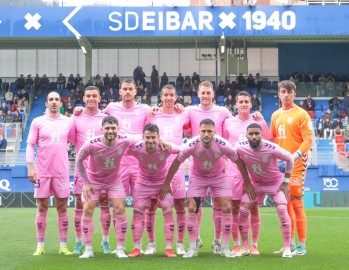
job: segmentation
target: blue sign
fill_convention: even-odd
[[[254,36],[306,36],[349,35],[349,6],[292,6],[288,7],[278,6],[238,7],[175,7],[171,8],[153,7],[140,7],[136,8],[126,7],[57,7],[44,8],[40,7],[34,8],[0,8],[0,37],[101,37],[111,37],[192,36],[221,36],[224,32],[225,36],[241,37]]]

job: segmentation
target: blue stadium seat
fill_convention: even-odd
[[[197,96],[193,96],[192,99],[192,104],[195,105],[199,104],[199,98]]]
[[[173,81],[169,81],[169,84],[175,87],[175,82]]]
[[[146,82],[145,86],[148,90],[152,89],[152,85],[151,82]]]
[[[349,152],[349,143],[346,143],[345,146],[345,151],[348,152]]]
[[[249,91],[251,95],[255,94],[258,95],[258,88],[252,88],[250,89],[249,90]]]
[[[275,90],[278,90],[278,83],[280,82],[276,81],[273,81],[272,84],[271,88]]]
[[[267,89],[271,89],[272,86],[271,81],[264,81],[263,84],[263,88]]]
[[[13,82],[11,82],[10,87],[11,91],[13,91],[17,90],[17,87],[15,83]]]
[[[314,112],[314,118],[317,119],[322,118],[322,112],[317,110]]]
[[[9,83],[7,82],[3,82],[2,85],[2,90],[3,88],[6,92],[8,88],[9,90]]]
[[[62,96],[63,96],[67,97],[69,93],[69,89],[63,89],[62,92]]]
[[[180,96],[184,95],[183,94],[183,89],[177,89],[176,92],[177,90],[177,95]]]
[[[316,99],[314,109],[316,111],[321,111],[322,109],[322,104],[318,101]]]
[[[224,96],[217,96],[217,103],[223,103],[224,105]]]

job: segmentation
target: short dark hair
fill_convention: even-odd
[[[202,121],[201,119],[199,126],[201,127],[203,125],[210,125],[214,127],[215,127],[215,124],[213,120],[209,119],[203,119]]]
[[[125,83],[129,84],[130,83],[134,85],[135,88],[136,86],[136,85],[133,79],[124,79],[123,81],[122,79],[121,85]]]
[[[248,130],[250,128],[257,128],[262,129],[260,125],[257,123],[252,123],[248,125],[246,130]]]
[[[115,124],[118,125],[118,121],[116,117],[112,116],[109,116],[105,117],[102,121],[102,126],[103,126],[107,123],[111,124]]]
[[[59,95],[60,100],[61,102],[61,95],[56,91],[52,91],[48,93],[46,101],[48,101],[48,98],[50,94],[55,93]]]
[[[163,86],[160,93],[160,98],[163,94],[164,89],[168,89],[173,90],[175,91],[175,95],[177,96],[177,92],[174,86],[170,84],[166,84],[168,85]]]
[[[290,90],[296,91],[296,87],[295,83],[289,80],[286,80],[279,82],[278,86],[280,91],[281,86],[282,87],[289,91]]]
[[[97,90],[97,91],[100,96],[100,91],[98,87],[94,86],[90,86],[86,87],[86,89],[84,91],[84,96],[86,93],[86,91],[93,90]]]
[[[148,123],[150,124],[146,124],[143,129],[143,134],[145,131],[154,132],[155,132],[159,134],[159,128],[156,124],[152,124]]]
[[[237,94],[235,99],[236,99],[237,102],[239,96],[247,96],[251,102],[251,96],[248,92],[244,91],[242,91]]]

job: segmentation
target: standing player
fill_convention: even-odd
[[[272,114],[271,121],[271,132],[276,139],[276,143],[293,154],[295,162],[294,168],[292,172],[289,185],[291,198],[288,204],[288,212],[290,216],[292,224],[291,239],[291,249],[294,255],[306,255],[306,236],[307,224],[303,200],[303,188],[305,179],[307,164],[308,151],[311,147],[312,143],[312,123],[309,114],[294,103],[296,95],[296,85],[291,81],[280,81],[279,86],[278,95],[280,99],[282,107]],[[295,225],[297,229],[298,239],[298,246],[296,247],[294,232]],[[282,248],[277,254],[283,252]]]
[[[257,203],[262,203],[266,193],[271,195],[275,204],[280,221],[280,227],[284,242],[284,248],[282,257],[291,259],[292,255],[290,248],[291,228],[291,223],[290,218],[287,212],[287,199],[289,195],[289,188],[288,184],[290,180],[290,176],[294,165],[293,156],[287,151],[275,144],[262,139],[261,126],[256,123],[252,123],[247,128],[247,132],[246,136],[248,140],[243,142],[239,142],[236,146],[236,151],[238,155],[245,164],[251,178],[251,182],[245,182],[246,192],[243,196],[240,209],[240,223],[239,225],[241,233],[243,248],[248,246],[248,236],[250,224],[249,217],[249,213],[252,209],[257,207]],[[281,173],[278,168],[278,160],[282,160],[286,162],[285,170],[285,174]]]
[[[75,139],[73,142],[76,148],[76,153],[78,153],[83,144],[88,140],[98,135],[102,135],[101,126],[101,122],[107,115],[100,112],[98,106],[101,99],[100,92],[98,88],[94,86],[90,86],[85,89],[83,100],[86,105],[85,110],[79,115],[73,115],[72,118],[74,123],[71,132],[72,137]],[[73,252],[75,254],[80,254],[84,246],[82,239],[81,221],[83,210],[83,205],[81,200],[81,196],[83,187],[83,182],[76,167],[75,169],[74,178],[74,185],[73,192],[76,199],[76,203],[74,213],[74,225],[76,237],[76,243]],[[101,246],[104,253],[110,253],[109,236],[111,218],[108,199],[105,193],[101,193],[99,200],[100,212],[100,219],[102,227],[102,239]]]
[[[124,246],[127,228],[127,217],[125,213],[125,193],[122,182],[118,177],[118,173],[120,166],[121,159],[124,153],[130,145],[134,144],[134,140],[127,137],[118,135],[118,122],[116,118],[111,116],[106,116],[102,122],[102,129],[103,135],[94,138],[84,143],[79,152],[76,161],[76,166],[84,182],[83,191],[83,197],[85,201],[83,205],[83,209],[82,226],[84,234],[84,239],[86,246],[84,253],[78,258],[89,258],[94,257],[92,246],[92,241],[94,229],[92,216],[97,202],[103,189],[105,191],[113,206],[115,218],[115,232],[117,239],[117,244],[116,257],[121,258],[126,258],[125,250]],[[83,162],[89,158],[87,173]]]
[[[60,240],[60,245],[59,254],[68,255],[73,254],[68,249],[66,244],[67,238],[68,227],[67,202],[70,195],[69,165],[67,148],[68,136],[73,122],[67,117],[60,114],[60,108],[62,105],[60,95],[56,92],[50,92],[47,97],[45,115],[36,118],[32,121],[27,142],[26,155],[28,174],[28,178],[34,185],[34,196],[37,200],[38,207],[35,221],[36,225],[36,231],[38,244],[34,256],[39,256],[45,254],[44,243],[46,230],[48,205],[50,196],[55,196],[56,206],[58,217],[58,225]],[[37,147],[36,165],[34,168],[34,152],[35,144]]]
[[[184,127],[189,124],[189,117],[187,112],[185,111],[179,114],[175,111],[175,102],[177,98],[176,89],[171,85],[166,85],[161,89],[160,97],[163,105],[158,111],[151,115],[149,115],[146,122],[149,123],[156,124],[159,128],[160,136],[167,141],[179,146],[182,144],[182,140]],[[176,210],[177,224],[177,234],[176,253],[183,256],[186,252],[183,244],[184,240],[186,223],[185,198],[186,198],[185,181],[185,175],[184,166],[180,166],[180,167],[171,183],[172,192],[174,200],[174,206]],[[157,204],[156,205],[156,200],[145,214],[145,218],[146,228],[149,240],[149,243],[144,253],[145,254],[154,254],[156,250],[155,241],[155,220]],[[170,165],[175,158],[176,155],[172,155],[169,159]]]
[[[165,180],[169,165],[168,158],[175,154],[179,154],[179,147],[173,144],[170,150],[163,150],[159,144],[159,128],[153,124],[147,124],[144,128],[143,137],[143,141],[138,142],[127,151],[128,154],[135,156],[139,162],[139,169],[137,177],[135,191],[134,195],[132,229],[132,235],[134,243],[134,249],[129,255],[129,257],[137,257],[141,256],[140,244],[144,229],[144,211],[151,206],[151,202],[152,198],[155,198],[158,204],[162,208],[164,219],[164,233],[166,241],[165,257],[176,257],[172,249],[172,245],[174,233],[174,222],[172,212],[173,198],[169,193],[163,201],[159,201],[159,192]]]
[[[204,81],[200,83],[198,91],[198,97],[200,101],[200,104],[196,106],[190,106],[186,108],[188,112],[190,120],[192,137],[199,135],[199,126],[200,121],[207,118],[213,120],[215,124],[215,128],[216,132],[219,136],[222,136],[223,126],[224,120],[232,115],[226,107],[217,106],[213,103],[214,95],[213,84],[209,81]],[[213,212],[212,214],[214,223],[215,235],[215,239],[212,244],[213,249],[214,249],[213,253],[220,253],[221,223],[222,214],[220,206],[218,202],[213,199]],[[198,216],[199,220],[199,225],[201,222],[201,217],[202,213],[200,207]],[[198,246],[202,246],[199,232]]]
[[[232,148],[231,144],[221,137],[215,134],[215,123],[210,119],[205,119],[200,122],[200,136],[196,136],[187,142],[181,152],[173,162],[170,168],[164,184],[160,192],[160,197],[163,201],[167,194],[171,192],[170,184],[173,177],[182,162],[191,156],[193,161],[191,176],[187,195],[189,203],[188,208],[187,226],[190,243],[190,247],[187,253],[182,257],[187,258],[197,256],[197,247],[198,227],[199,227],[197,215],[200,204],[201,197],[205,196],[209,186],[215,195],[215,199],[222,210],[222,243],[221,255],[230,258],[236,257],[229,249],[229,243],[231,231],[232,215],[231,185],[225,169],[225,161],[223,155],[237,163],[237,165],[241,172],[244,178],[248,178],[247,170]]]
[[[228,175],[232,175],[232,193],[233,191],[232,211],[233,215],[232,232],[234,243],[233,253],[234,252],[236,256],[245,256],[250,254],[254,255],[258,255],[259,253],[257,245],[260,229],[260,217],[258,205],[256,203],[255,208],[251,209],[251,221],[252,241],[251,250],[245,247],[242,253],[240,249],[239,234],[239,220],[240,204],[243,193],[244,183],[243,179],[235,163],[228,160]],[[259,123],[262,127],[263,138],[270,140],[274,139],[264,119],[257,121],[249,114],[252,107],[251,99],[251,95],[245,91],[242,91],[237,94],[236,99],[237,116],[228,118],[225,120],[223,128],[223,137],[229,141],[234,146],[237,142],[246,141],[246,127],[252,123]]]

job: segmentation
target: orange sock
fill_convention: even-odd
[[[291,201],[295,215],[296,219],[296,225],[298,237],[299,242],[305,242],[306,240],[307,222],[305,212],[304,205],[302,200],[297,199]]]
[[[287,210],[290,217],[291,223],[291,237],[294,238],[295,230],[295,225],[296,221],[295,219],[295,215],[291,201],[289,201],[287,205]]]

